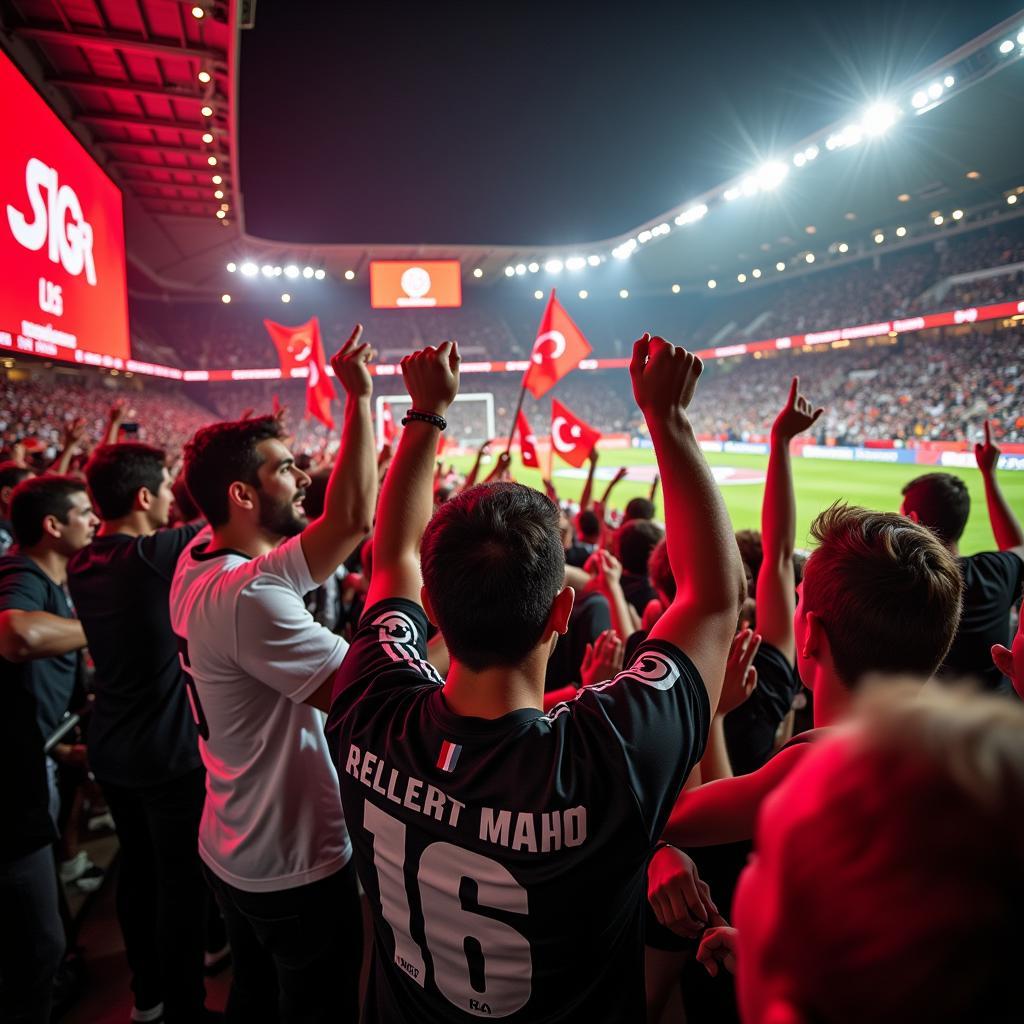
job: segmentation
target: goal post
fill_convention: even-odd
[[[459,393],[446,413],[448,425],[446,436],[449,443],[464,447],[477,447],[485,441],[495,437],[495,411],[493,394],[488,392],[475,393]],[[394,423],[398,427],[411,405],[411,400],[407,394],[392,396],[376,395],[376,425],[378,438],[383,437],[385,405],[389,406]]]

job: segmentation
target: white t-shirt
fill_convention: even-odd
[[[342,812],[337,775],[325,742],[322,712],[302,703],[340,665],[349,645],[316,622],[304,606],[303,595],[314,587],[298,535],[267,554],[253,559],[231,550],[208,554],[209,531],[202,532],[179,558],[169,598],[173,631],[186,642],[181,655],[194,684],[201,732],[209,731],[199,745],[207,773],[207,789],[199,836],[199,855],[217,876],[238,889],[254,892],[284,890],[313,882],[339,871],[351,857],[351,845]]]

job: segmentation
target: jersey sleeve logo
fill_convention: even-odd
[[[631,678],[660,690],[669,690],[681,676],[680,667],[660,652],[649,650],[638,654],[632,665],[617,676],[612,683]]]
[[[431,664],[421,658],[416,647],[419,634],[416,624],[407,614],[396,610],[387,610],[374,619],[370,625],[378,628],[378,641],[382,649],[392,661],[406,664],[432,682],[442,683],[443,681]]]

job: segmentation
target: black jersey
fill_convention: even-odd
[[[336,679],[327,733],[337,765],[345,816],[353,842],[358,873],[374,912],[374,952],[363,1020],[413,1024],[495,1018],[518,1022],[639,1021],[644,1019],[643,928],[647,859],[686,777],[702,754],[711,716],[705,685],[688,657],[671,643],[644,642],[627,670],[548,712],[525,708],[492,720],[456,716],[445,705],[442,681],[425,659],[426,618],[418,604],[396,598],[368,609]]]

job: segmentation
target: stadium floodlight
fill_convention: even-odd
[[[237,265],[233,262],[229,262],[226,264],[226,268],[229,273],[235,273],[237,269]]]
[[[861,126],[867,135],[877,137],[883,135],[895,124],[900,115],[900,111],[893,103],[881,101],[872,104],[864,112],[861,122]]]
[[[303,268],[302,275],[306,279],[312,279],[314,275],[314,268],[307,266]]]
[[[199,82],[204,84],[208,84],[212,80],[212,76],[208,71],[204,70],[199,70],[197,77]]]
[[[586,259],[581,256],[571,256],[565,261],[565,265],[568,270],[573,271],[584,269],[586,265]]]
[[[772,190],[778,187],[787,176],[789,169],[787,165],[781,161],[774,160],[766,162],[759,167],[756,173],[756,180],[761,190]]]
[[[214,193],[214,198],[219,200],[224,198],[224,193],[222,189],[217,189]]]
[[[758,268],[754,268],[752,272],[752,278],[759,279],[762,275],[762,271]]]
[[[653,232],[647,228],[638,233],[637,240],[640,244],[646,244],[653,236]]]
[[[594,254],[592,254],[587,257],[587,262],[590,267],[596,267],[600,265],[601,261],[601,256]]]
[[[218,185],[223,184],[223,179],[220,174],[216,174],[212,176],[211,180],[213,184]]]
[[[784,261],[778,261],[775,266],[778,272],[782,272],[786,269],[786,265]]]
[[[945,76],[943,80],[943,84],[946,89],[951,89],[955,84],[955,77],[950,74]]]
[[[544,293],[540,290],[536,290],[534,293],[534,297],[537,301],[543,299]]]
[[[203,117],[211,117],[214,112],[212,107],[207,104],[201,108],[200,112]]]
[[[524,276],[526,273],[526,265],[522,263],[516,264],[514,269],[517,276]]]
[[[211,144],[214,140],[213,134],[209,132],[205,132],[201,137],[203,142],[207,144]]]
[[[902,238],[906,236],[907,232],[907,228],[904,226],[899,226],[896,230],[897,237]]]
[[[736,187],[731,187],[723,192],[723,196],[724,200],[730,202],[742,195],[740,189]]]
[[[226,211],[222,209],[216,210],[215,216],[219,219],[224,219],[226,216]]]
[[[286,304],[291,302],[291,295],[288,293],[283,293],[281,296],[281,301]]]
[[[810,144],[804,151],[804,156],[808,162],[812,161],[817,158],[820,152],[819,147],[814,144]]]
[[[323,268],[319,268],[315,270],[314,276],[316,280],[324,280],[326,276],[326,272]]]
[[[933,223],[937,226],[941,226],[944,222],[944,218],[942,214],[938,214],[933,217]]]
[[[815,261],[815,255],[812,253],[807,253],[805,256],[805,261],[809,264],[813,264]]]
[[[260,270],[264,277],[269,278],[273,277],[274,269],[272,265],[263,265]]]
[[[746,274],[741,272],[737,276],[737,281],[742,284],[746,282],[747,278]]]
[[[712,290],[717,287],[717,281],[714,279],[709,279],[707,282],[707,287]]]
[[[511,277],[515,275],[515,270],[513,266],[509,265],[510,266],[506,266],[504,272],[506,277]]]
[[[217,166],[218,161],[216,156],[210,155],[207,160],[209,166]]]
[[[292,279],[298,278],[300,272],[298,267],[294,265],[287,265],[284,269],[285,276]]]
[[[759,187],[759,183],[757,179],[754,175],[749,175],[742,179],[740,187],[743,195],[747,197],[754,196],[757,192]]]
[[[480,278],[483,276],[483,272],[481,268],[475,268],[473,271],[474,278]]]
[[[578,297],[582,300],[587,299],[589,294],[587,290],[583,289],[578,292]]]
[[[838,251],[843,254],[847,253],[849,250],[849,246],[847,243],[843,242],[838,245]]]
[[[928,96],[926,91],[922,90],[918,90],[912,95],[911,104],[915,109],[919,110],[928,104]]]
[[[620,289],[619,294],[620,299],[627,299],[629,296],[629,291],[626,289]]]
[[[354,280],[356,275],[354,270],[349,269],[345,271],[344,276],[345,280],[350,281]]]
[[[617,259],[627,259],[636,249],[638,244],[636,238],[630,238],[612,250],[612,256]]]
[[[885,241],[885,237],[882,232],[878,232],[873,236],[876,244],[881,244]]]
[[[673,284],[671,288],[673,294],[679,294],[681,290],[681,286],[678,284]]]
[[[256,276],[259,271],[258,265],[250,261],[241,263],[240,271],[244,276],[251,277]]]
[[[832,151],[839,149],[843,149],[857,144],[862,141],[864,131],[859,124],[849,124],[839,131],[830,135],[826,141],[826,148]]]
[[[683,211],[673,219],[677,226],[681,226],[693,223],[703,218],[709,210],[706,204],[701,203],[691,207]]]
[[[221,301],[225,304],[229,304],[232,300],[231,294],[224,293],[221,297]]]
[[[795,154],[792,159],[795,166],[799,168],[804,166],[806,162],[806,156],[802,151]]]
[[[958,221],[962,219],[964,215],[964,211],[961,209],[957,209],[952,212],[951,216],[954,221]]]
[[[200,20],[204,18],[206,13],[205,9],[198,5],[196,5],[191,8],[191,14],[195,19]]]
[[[1015,205],[1018,200],[1017,193],[1011,193],[1006,197],[1006,201],[1008,205]]]
[[[928,95],[932,100],[936,100],[940,98],[944,90],[941,82],[933,82],[928,87]]]
[[[561,272],[564,266],[563,261],[557,258],[546,260],[544,268],[548,273],[557,274]]]
[[[282,276],[283,270],[282,266],[275,265],[273,268],[273,272],[275,277]]]
[[[1012,40],[1008,39],[1000,43],[999,48],[999,52],[1004,55],[1009,54],[1014,48],[1014,44]]]

